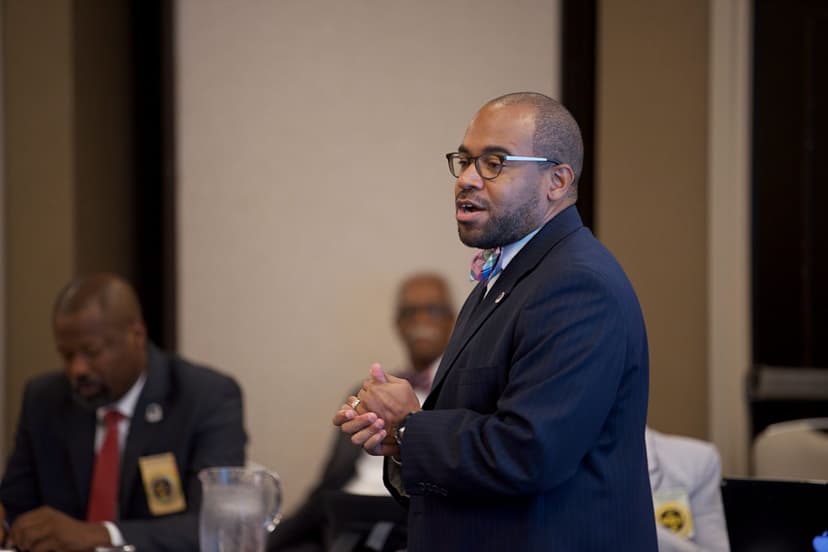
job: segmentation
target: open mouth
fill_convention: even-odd
[[[477,203],[468,200],[460,199],[456,201],[456,217],[459,222],[468,222],[476,219],[480,213],[484,211],[483,207]]]

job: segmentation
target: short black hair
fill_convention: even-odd
[[[553,159],[561,163],[570,164],[575,174],[574,185],[576,185],[583,169],[583,141],[580,129],[578,124],[572,115],[561,103],[546,95],[535,92],[516,92],[501,96],[489,101],[486,105],[528,105],[533,107],[535,111],[535,127],[533,137],[533,155]]]

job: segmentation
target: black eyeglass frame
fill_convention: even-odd
[[[474,163],[475,169],[480,177],[485,180],[493,180],[500,175],[506,162],[525,162],[546,163],[559,166],[561,162],[551,159],[543,157],[519,156],[494,153],[485,153],[475,157],[459,152],[452,152],[445,154],[448,163],[450,174],[455,178],[460,178],[460,174],[455,174],[452,160],[461,158]],[[498,158],[500,162],[495,176],[484,176],[480,168],[479,161],[481,157],[494,157]]]
[[[412,305],[403,305],[398,308],[397,317],[398,320],[405,320],[415,318],[419,312],[425,313],[431,318],[446,318],[451,316],[452,312],[451,307],[447,305],[434,303],[436,304]]]

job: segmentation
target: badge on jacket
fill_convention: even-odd
[[[186,501],[184,497],[175,457],[171,452],[141,457],[138,461],[149,509],[152,515],[159,516],[180,512],[186,510]]]
[[[657,525],[664,527],[682,537],[688,539],[694,536],[694,530],[693,519],[690,507],[688,493],[682,489],[655,490],[653,497],[655,516]]]

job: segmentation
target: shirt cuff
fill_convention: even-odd
[[[116,546],[120,546],[125,544],[123,537],[120,531],[117,526],[113,523],[108,521],[101,522],[107,530],[109,534],[110,540],[111,545]]]
[[[402,479],[401,466],[401,462],[397,462],[393,457],[390,458],[394,461],[388,464],[388,481],[396,490],[401,496],[405,497],[409,496],[406,491]]]

